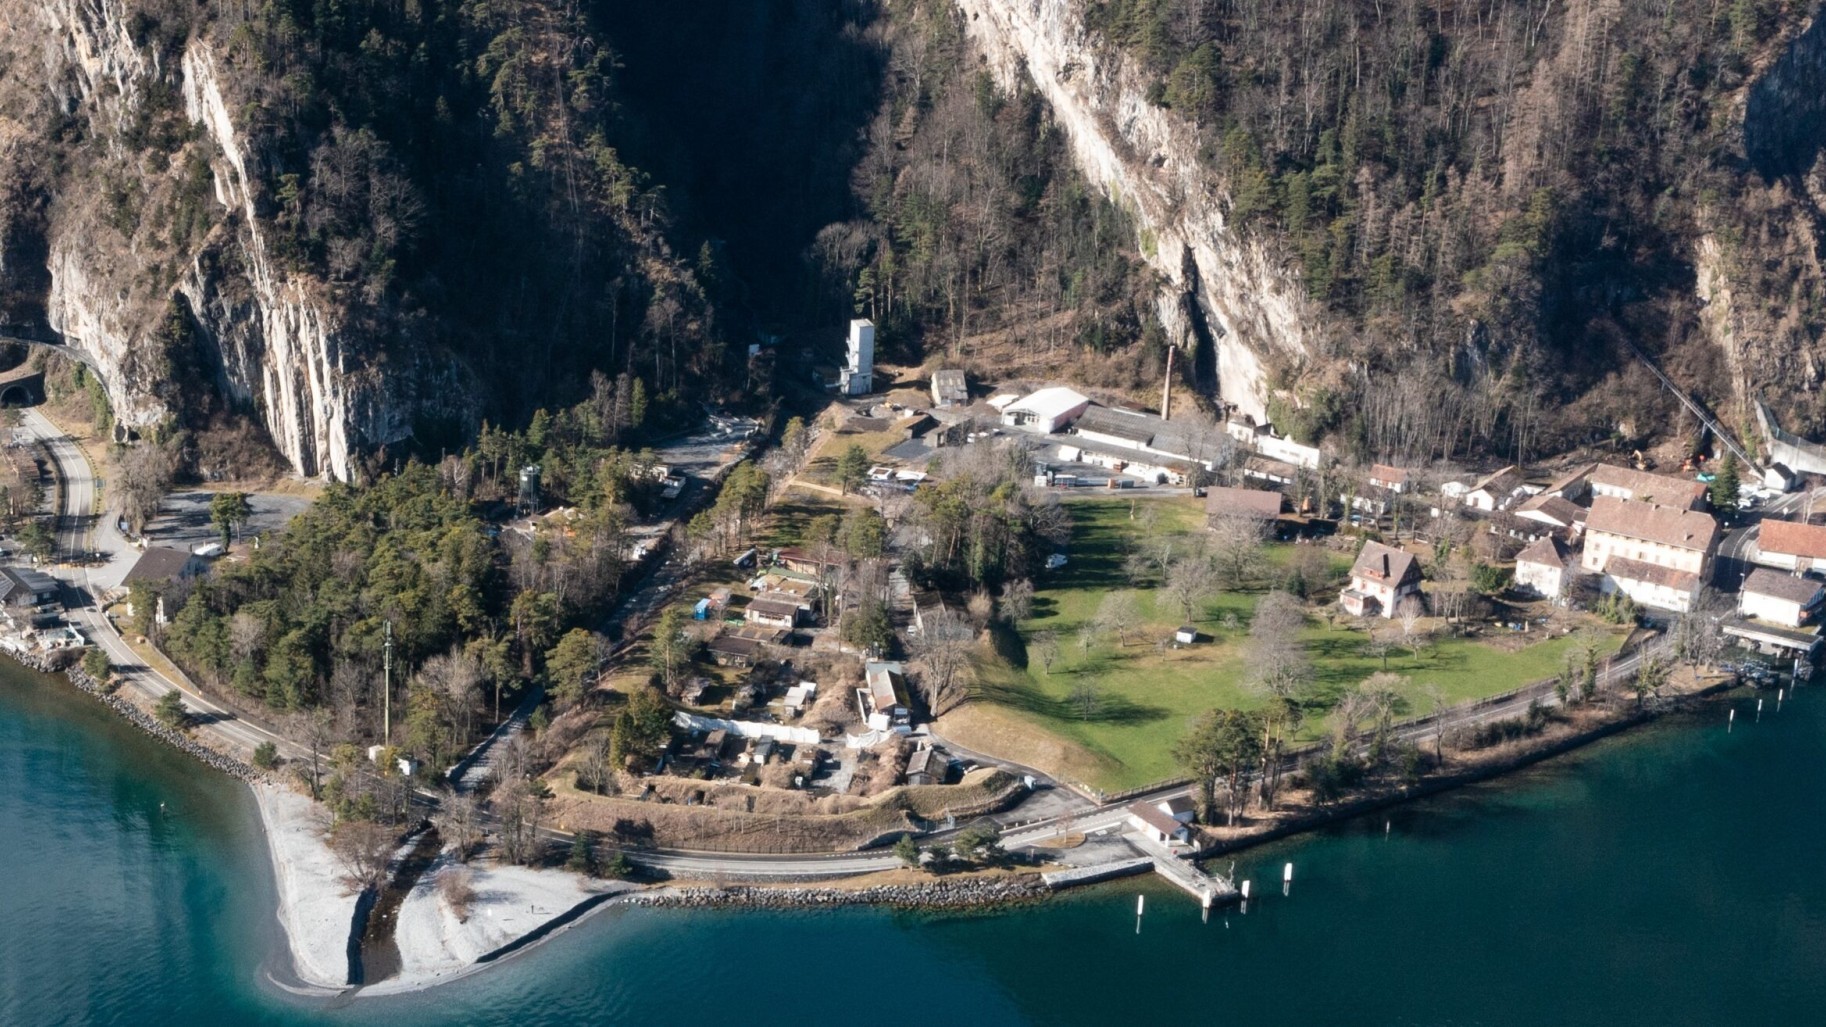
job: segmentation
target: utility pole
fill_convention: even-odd
[[[391,688],[390,683],[391,655],[393,646],[390,620],[385,623],[383,653],[384,681],[383,716],[383,744],[390,747],[390,706]]]

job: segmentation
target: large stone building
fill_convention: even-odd
[[[1696,480],[1659,474],[1606,464],[1597,464],[1587,477],[1593,498],[1604,497],[1696,510],[1703,509],[1707,485]]]
[[[1581,566],[1586,571],[1602,575],[1601,588],[1607,593],[1622,592],[1640,605],[1680,612],[1690,610],[1710,572],[1720,530],[1711,516],[1693,510],[1599,495],[1594,501],[1587,523]]]
[[[1716,521],[1707,514],[1680,508],[1599,496],[1588,515],[1582,565],[1587,572],[1603,573],[1612,558],[1631,559],[1690,573],[1704,578],[1709,572],[1719,533]]]

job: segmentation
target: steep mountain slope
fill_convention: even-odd
[[[1519,458],[1596,438],[1646,436],[1678,421],[1624,341],[1636,341],[1735,422],[1749,425],[1749,399],[1761,393],[1800,426],[1826,424],[1817,340],[1823,323],[1817,256],[1822,45],[1799,5],[1776,0],[1650,5],[1539,0],[1420,3],[1169,0],[955,0],[974,41],[1001,82],[1030,81],[1068,131],[1079,166],[1133,216],[1142,251],[1161,276],[1160,316],[1180,345],[1215,347],[1218,392],[1239,409],[1358,454],[1421,458],[1496,451]]]
[[[434,449],[489,416],[524,417],[534,406],[580,396],[591,370],[638,375],[661,397],[721,376],[723,349],[694,270],[669,254],[664,200],[617,154],[612,50],[585,10],[527,0],[236,4],[172,0],[0,0],[0,252],[0,320],[11,334],[68,342],[97,368],[121,424],[144,428],[191,415],[212,391],[258,418],[299,473],[358,478],[365,458],[395,444]],[[201,367],[209,383],[173,371]]]

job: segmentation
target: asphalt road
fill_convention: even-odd
[[[50,570],[74,591],[68,617],[109,654],[119,670],[122,687],[151,701],[176,687],[199,722],[198,730],[215,735],[228,749],[247,752],[262,742],[272,742],[286,758],[308,757],[307,752],[274,731],[207,700],[187,682],[173,680],[143,664],[107,622],[94,599],[90,567],[63,563]],[[679,877],[836,877],[890,869],[900,863],[891,853],[854,853],[780,856],[669,851],[631,851],[630,859]],[[23,425],[44,440],[63,484],[57,526],[60,554],[90,553],[99,545],[112,562],[131,550],[109,522],[97,527],[97,486],[90,465],[77,446],[36,410],[26,410]],[[1020,825],[1004,836],[1004,844],[1014,849],[1050,837],[1068,820],[1073,831],[1093,831],[1122,824],[1128,802],[1153,801],[1188,794],[1189,786],[1177,786],[1101,806],[1060,788],[1042,789],[1043,804],[999,816],[1000,823]],[[1536,700],[1550,706],[1558,703],[1549,684],[1539,682],[1500,702],[1447,712],[1443,730],[1520,716]],[[683,569],[668,562],[625,602],[623,610],[646,608],[669,591]],[[1606,685],[1632,674],[1647,653],[1666,651],[1667,642],[1661,639],[1607,666],[1600,676]],[[713,447],[730,461],[743,440],[723,434],[680,440],[683,447]],[[1397,727],[1397,736],[1415,743],[1430,738],[1442,726],[1426,719]],[[924,838],[925,842],[942,841],[948,831]],[[993,761],[1012,770],[1025,769],[1005,761]],[[986,762],[986,756],[955,750]],[[1291,770],[1300,758],[1297,753],[1288,763]],[[1030,819],[1044,809],[1042,821]]]
[[[101,525],[97,507],[98,487],[90,463],[76,444],[36,409],[24,409],[22,427],[43,440],[60,484],[56,523],[58,554],[48,572],[67,585],[66,618],[107,653],[116,667],[122,689],[152,702],[174,688],[181,693],[200,730],[217,736],[223,749],[248,754],[262,742],[272,742],[286,757],[308,757],[308,751],[272,731],[206,699],[188,681],[176,682],[145,665],[107,621],[94,595],[101,586],[96,578],[117,582],[136,553],[109,523]],[[99,560],[74,557],[101,552]]]
[[[1738,513],[1732,526],[1724,530],[1715,560],[1713,579],[1715,586],[1723,590],[1737,591],[1755,566],[1749,558],[1749,552],[1760,531],[1760,522],[1767,517],[1784,518],[1801,509],[1806,503],[1809,493],[1802,491],[1778,496],[1756,510]]]

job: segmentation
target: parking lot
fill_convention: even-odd
[[[151,545],[190,550],[207,543],[220,541],[220,532],[210,520],[210,504],[218,493],[199,490],[170,493],[161,503],[159,515],[147,526],[146,537]],[[240,529],[240,538],[245,539],[270,534],[281,529],[294,517],[310,506],[309,497],[295,495],[248,493],[252,516]]]

